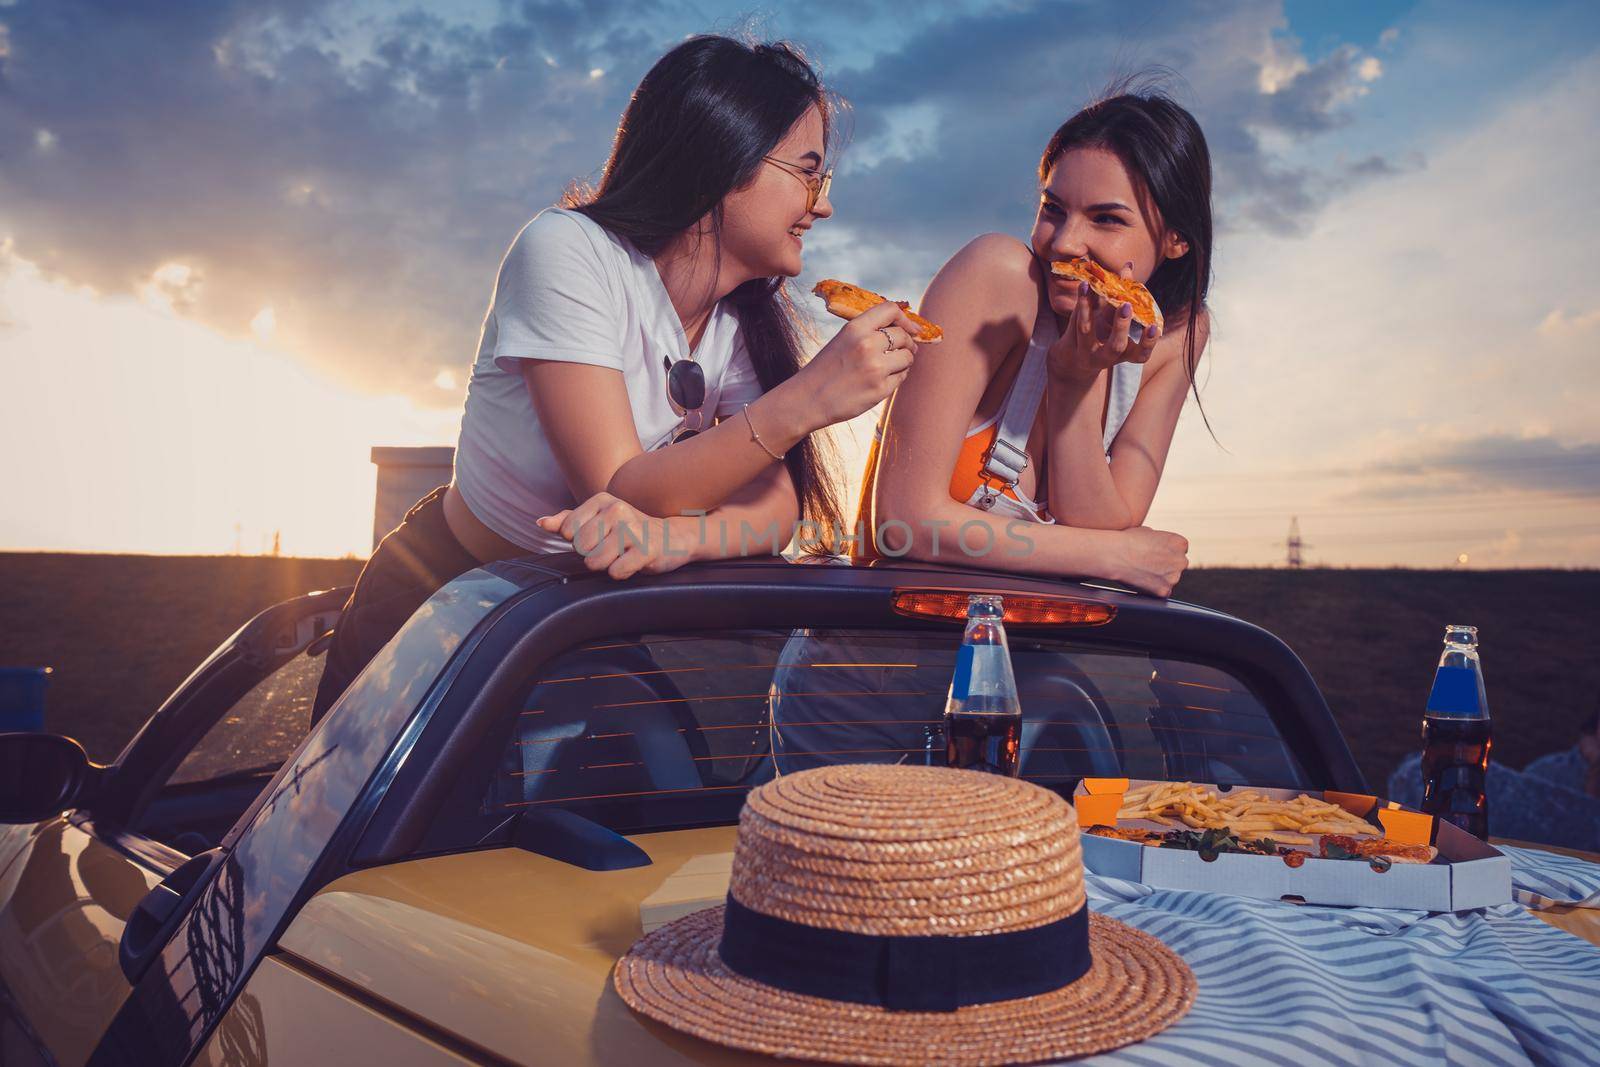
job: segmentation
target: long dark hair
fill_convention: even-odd
[[[562,205],[580,212],[654,258],[708,215],[714,250],[720,256],[724,196],[752,180],[763,161],[811,106],[820,109],[826,141],[833,133],[836,102],[798,48],[786,43],[750,44],[723,36],[705,35],[688,39],[658,60],[637,87],[623,115],[597,189],[570,189]],[[749,280],[728,294],[754,369],[764,390],[770,390],[800,370],[802,333],[786,278],[777,277]],[[819,435],[809,435],[788,451],[785,462],[796,488],[802,516],[828,532],[842,528],[842,520]]]
[[[1162,261],[1146,284],[1167,319],[1184,319],[1189,327],[1183,361],[1198,405],[1199,395],[1195,377],[1200,354],[1194,324],[1209,291],[1213,244],[1210,155],[1201,127],[1189,112],[1156,87],[1129,91],[1130,82],[1114,85],[1100,100],[1085,107],[1056,130],[1041,158],[1038,177],[1041,183],[1047,182],[1051,168],[1067,150],[1098,147],[1116,154],[1133,178],[1137,193],[1148,196],[1159,212],[1164,226],[1179,233],[1190,245],[1187,255]]]

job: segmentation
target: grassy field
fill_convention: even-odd
[[[1472,571],[1203,569],[1189,572],[1178,591],[1180,598],[1235,614],[1280,636],[1300,655],[1321,687],[1372,784],[1378,786],[1402,754],[1416,747],[1419,720],[1446,623],[1478,625],[1496,731],[1495,757],[1513,767],[1572,743],[1578,725],[1600,702],[1600,660],[1592,646],[1600,613],[1600,571]],[[302,592],[354,583],[360,561],[216,557],[191,558],[0,553],[0,664],[54,666],[46,728],[78,737],[96,759],[111,759],[139,725],[203,657],[257,610]]]
[[[249,557],[179,557],[0,553],[0,664],[53,666],[45,728],[77,737],[96,760],[112,759],[143,722],[203,658],[259,610],[301,593],[354,583],[362,561]]]
[[[1181,598],[1234,614],[1277,634],[1300,656],[1321,688],[1370,784],[1378,789],[1401,756],[1420,747],[1420,721],[1447,623],[1477,625],[1489,701],[1495,724],[1494,759],[1518,769],[1537,756],[1573,745],[1580,724],[1600,705],[1600,658],[1594,652],[1592,635],[1600,615],[1600,571],[1486,571],[1203,569],[1186,574],[1176,594]]]

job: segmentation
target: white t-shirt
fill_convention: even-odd
[[[675,362],[691,356],[687,338],[652,259],[580,213],[552,207],[540,213],[519,232],[502,261],[470,379],[455,460],[455,483],[473,514],[498,535],[533,552],[570,550],[566,540],[538,529],[535,519],[578,504],[553,454],[520,372],[522,359],[558,360],[614,368],[622,373],[639,441],[646,451],[663,447],[682,421],[669,404],[663,355]],[[763,393],[740,335],[735,314],[725,299],[714,308],[693,358],[703,367],[707,389],[702,421],[734,414]]]

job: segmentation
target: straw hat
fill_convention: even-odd
[[[1195,978],[1181,959],[1157,939],[1107,917],[1087,913],[1076,812],[1056,794],[1017,779],[963,770],[897,765],[835,765],[783,776],[751,792],[741,815],[727,904],[688,915],[641,938],[616,965],[614,985],[629,1007],[677,1029],[720,1044],[786,1057],[863,1064],[939,1063],[969,1065],[1036,1062],[1102,1052],[1150,1037],[1183,1016],[1195,998]]]

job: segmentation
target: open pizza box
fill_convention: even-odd
[[[1501,852],[1451,824],[1369,795],[1194,783],[1222,795],[1234,789],[1248,789],[1269,799],[1289,801],[1303,793],[1335,804],[1354,815],[1381,824],[1372,826],[1372,832],[1406,844],[1432,844],[1439,852],[1431,863],[1395,863],[1381,871],[1360,860],[1307,858],[1299,867],[1291,867],[1280,857],[1224,852],[1208,860],[1195,850],[1157,847],[1083,833],[1081,839],[1085,865],[1096,874],[1167,888],[1203,891],[1312,904],[1362,906],[1442,912],[1466,910],[1507,903],[1511,900],[1510,862]],[[1085,778],[1077,787],[1073,798],[1082,831],[1096,824],[1122,828],[1173,829],[1147,820],[1117,818],[1126,791],[1157,783],[1135,779]]]

